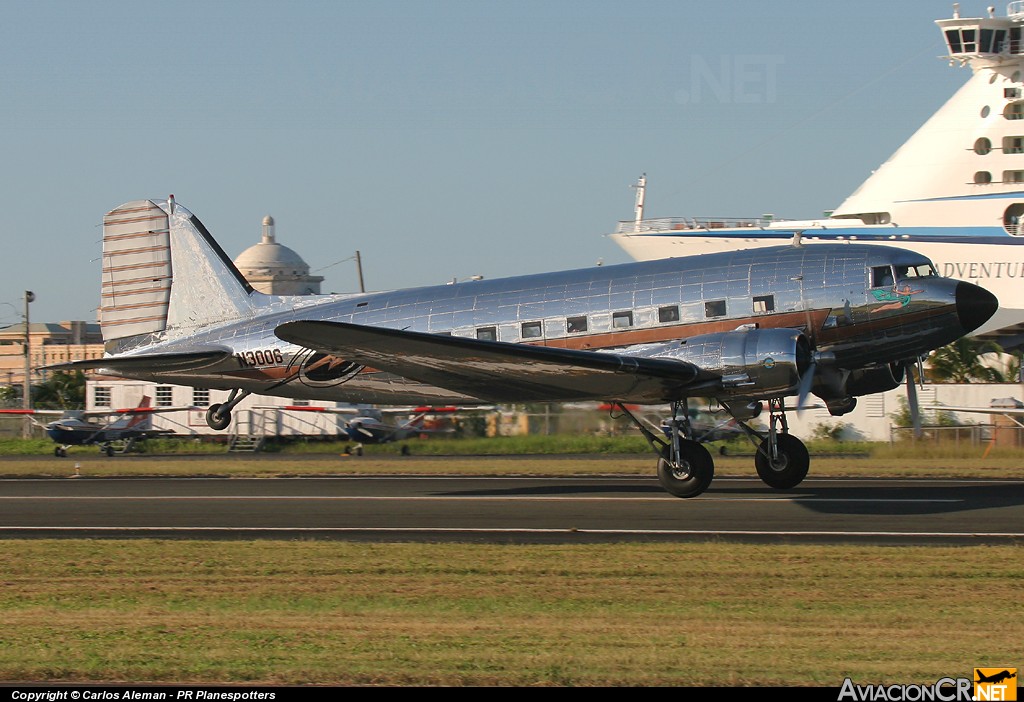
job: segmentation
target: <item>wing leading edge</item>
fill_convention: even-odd
[[[568,401],[587,399],[638,402],[658,402],[680,398],[683,389],[693,386],[700,372],[695,365],[682,361],[490,341],[325,321],[294,321],[277,326],[274,333],[284,341],[331,354],[416,381],[474,396],[487,402]]]

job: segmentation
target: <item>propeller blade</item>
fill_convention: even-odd
[[[370,438],[373,438],[373,433],[365,428],[361,425],[355,425],[358,432]]]
[[[817,363],[812,361],[801,379],[799,389],[797,408],[797,415],[801,416],[803,411],[807,405],[807,401],[814,383],[814,376],[817,369]]]

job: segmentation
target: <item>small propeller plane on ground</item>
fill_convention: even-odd
[[[894,389],[919,357],[974,330],[991,317],[999,306],[994,295],[973,284],[939,277],[929,259],[909,250],[853,244],[793,245],[386,292],[296,297],[269,296],[253,291],[202,223],[171,196],[167,201],[139,200],[118,207],[104,216],[101,325],[109,356],[54,366],[60,369],[101,369],[103,373],[151,381],[232,390],[227,402],[209,407],[206,419],[212,428],[226,428],[234,405],[251,392],[300,398],[384,404],[473,404],[519,402],[607,401],[618,405],[664,403],[670,407],[670,437],[663,437],[636,422],[658,456],[658,475],[664,489],[679,497],[699,496],[713,480],[714,464],[710,453],[694,438],[687,411],[688,398],[715,398],[737,420],[757,447],[755,466],[764,483],[783,490],[798,485],[808,472],[809,454],[801,441],[787,432],[785,397],[796,396],[798,409],[815,393],[836,416],[852,410],[858,396]],[[766,411],[768,430],[759,433],[744,423]]]
[[[328,407],[306,406],[285,406],[278,409],[290,411],[351,415],[352,419],[346,419],[343,434],[355,443],[354,452],[361,456],[363,445],[382,444],[401,441],[424,434],[437,433],[435,429],[424,427],[425,418],[433,414],[458,412],[460,408],[450,407],[439,408],[429,407],[384,408],[368,407]],[[384,421],[384,415],[410,417],[407,421],[397,424]],[[402,454],[408,454],[407,450],[403,446]]]
[[[114,456],[115,444],[123,443],[122,453],[129,451],[136,442],[173,433],[167,430],[154,430],[149,421],[154,413],[176,411],[190,408],[176,407],[151,407],[151,398],[145,395],[138,406],[133,408],[98,410],[38,410],[10,409],[0,410],[0,414],[11,414],[49,416],[59,415],[60,418],[45,424],[36,423],[44,428],[48,436],[59,445],[54,448],[54,456],[65,457],[69,447],[96,445],[108,456]],[[100,418],[112,419],[106,422],[95,421]]]

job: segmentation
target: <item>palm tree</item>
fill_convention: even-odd
[[[34,403],[37,408],[50,409],[80,409],[84,407],[85,397],[85,376],[80,370],[73,373],[56,372],[51,375],[42,383],[33,388]]]
[[[1005,364],[1002,371],[990,364],[993,359],[989,359],[990,363],[986,363],[982,357],[991,354],[1002,355],[1004,350],[994,341],[984,341],[973,338],[964,337],[935,351],[927,360],[929,373],[932,380],[941,382],[964,383],[975,381],[993,383],[1014,382],[1019,371],[1019,358],[1014,372],[1014,363]]]

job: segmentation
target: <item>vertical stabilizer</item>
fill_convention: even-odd
[[[129,202],[109,212],[104,218],[101,327],[105,341],[155,334],[168,338],[192,332],[210,325],[238,320],[250,316],[253,306],[250,297],[253,290],[199,220],[185,208],[175,203],[173,197],[164,203],[145,200]]]

